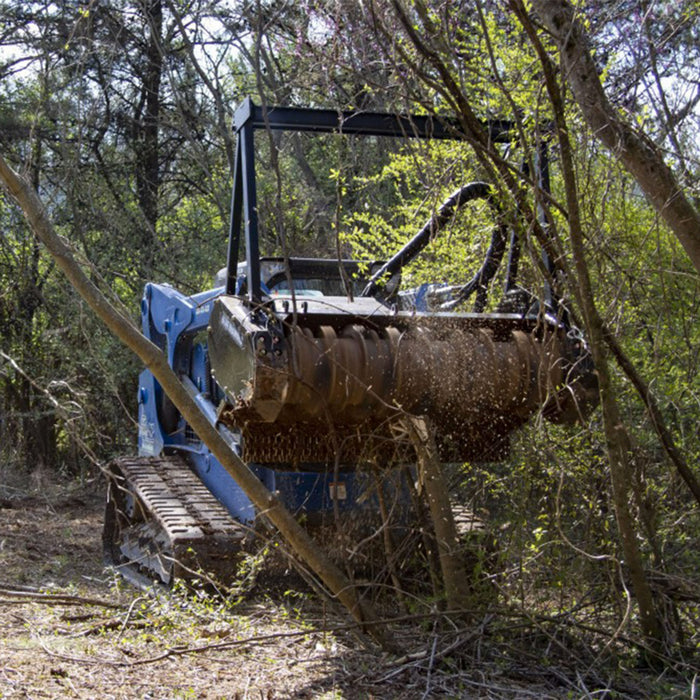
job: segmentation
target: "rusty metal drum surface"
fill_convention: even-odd
[[[230,405],[223,413],[227,422],[244,429],[250,440],[255,440],[257,424],[261,439],[269,441],[271,432],[261,426],[274,423],[280,434],[293,434],[295,425],[308,436],[336,431],[369,434],[378,430],[388,440],[386,426],[404,413],[429,416],[437,427],[439,443],[453,445],[456,458],[468,458],[497,445],[560,392],[567,377],[566,339],[557,327],[523,323],[523,319],[452,314],[437,318],[385,313],[365,315],[342,310],[342,299],[333,301],[333,313],[275,314],[269,309],[254,316],[243,304],[229,303],[213,314],[210,335],[210,353],[214,375],[226,391]],[[277,458],[284,454],[279,436],[274,439]],[[362,446],[363,438],[350,440]]]

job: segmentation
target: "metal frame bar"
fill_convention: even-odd
[[[535,164],[537,185],[545,196],[549,196],[551,189],[548,149],[547,142],[541,139],[536,154],[536,160]],[[543,246],[542,253],[542,262],[551,280],[545,279],[545,301],[555,313],[559,307],[553,284],[556,278],[556,265]],[[545,208],[542,204],[537,203],[537,214],[539,222],[546,236],[549,237],[549,222],[546,215]]]
[[[242,176],[241,137],[236,141],[233,175],[233,184],[231,201],[230,222],[227,259],[227,270],[225,288],[225,294],[230,295],[235,294],[236,290],[238,259],[238,254],[240,243],[240,235],[242,220]]]
[[[236,111],[234,117],[234,128],[237,133],[247,124],[251,124],[256,129],[286,130],[308,132],[336,133],[435,139],[446,139],[457,140],[463,137],[463,131],[460,124],[457,120],[446,118],[437,119],[426,115],[399,115],[390,113],[330,110],[273,106],[266,109],[253,103],[249,96],[242,103]],[[506,120],[489,120],[483,123],[492,141],[503,143],[511,142],[513,123]]]
[[[259,129],[281,130],[303,132],[331,133],[426,139],[458,140],[465,136],[457,120],[420,115],[407,116],[388,113],[322,110],[273,106],[266,109],[256,105],[249,96],[241,104],[234,114],[234,129],[237,136],[228,251],[226,293],[235,295],[241,233],[243,227],[246,249],[247,275],[247,297],[250,303],[258,303],[262,300],[260,273],[257,202],[254,154],[254,132]],[[513,123],[506,120],[490,120],[484,122],[484,127],[493,143],[508,143],[512,141]]]

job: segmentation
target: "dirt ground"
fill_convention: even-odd
[[[382,697],[382,689],[372,690],[381,673],[376,649],[367,648],[351,635],[326,632],[324,628],[342,626],[346,620],[328,618],[306,594],[253,599],[233,604],[213,597],[182,592],[151,597],[124,584],[103,567],[101,547],[102,497],[101,483],[77,491],[46,496],[18,496],[0,499],[0,698],[315,698]],[[410,687],[398,694],[412,698]],[[388,697],[394,697],[397,690],[392,683]]]
[[[546,669],[518,658],[505,664],[488,656],[481,629],[457,629],[438,637],[424,624],[424,634],[398,634],[405,656],[386,655],[352,627],[342,610],[326,604],[301,586],[293,576],[234,600],[183,590],[152,595],[130,587],[103,566],[101,547],[103,485],[100,479],[79,488],[48,488],[29,494],[0,486],[0,698],[224,698],[268,700],[282,698],[524,698],[603,697],[597,692],[609,682],[600,682],[594,696],[592,687],[572,673],[562,674],[553,660]],[[638,685],[621,684],[615,697],[645,697]]]
[[[388,658],[355,631],[346,629],[349,621],[339,612],[330,615],[309,591],[284,590],[284,581],[272,597],[260,591],[239,602],[224,601],[213,596],[182,591],[151,596],[128,586],[102,565],[101,543],[103,490],[100,481],[73,491],[49,489],[41,495],[14,494],[0,498],[0,698],[260,698],[415,698],[432,696],[430,681],[415,673],[416,660]]]

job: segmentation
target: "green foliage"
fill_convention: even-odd
[[[137,320],[140,299],[145,281],[169,281],[190,292],[209,287],[214,274],[224,264],[229,182],[224,149],[207,143],[216,128],[206,114],[207,97],[198,86],[194,69],[182,62],[181,46],[164,35],[160,49],[166,57],[154,58],[140,34],[148,36],[155,4],[146,9],[121,2],[110,8],[94,7],[86,14],[79,7],[53,6],[44,12],[36,3],[26,3],[23,14],[0,2],[0,17],[13,29],[16,51],[25,70],[12,77],[15,66],[8,57],[7,78],[0,92],[0,120],[4,125],[5,155],[27,164],[28,177],[39,189],[55,225],[104,290]],[[0,216],[4,236],[0,239],[0,318],[3,322],[2,350],[22,371],[3,361],[0,371],[0,398],[2,409],[2,459],[35,469],[41,467],[83,473],[88,464],[106,456],[131,451],[135,440],[133,413],[138,368],[132,357],[84,310],[26,228],[16,209],[3,201]],[[146,98],[154,83],[149,67],[162,70],[156,105]],[[158,113],[155,133],[148,125]],[[130,31],[140,22],[144,31]]]
[[[388,162],[374,174],[360,174],[344,179],[344,189],[353,192],[353,207],[343,208],[340,237],[358,259],[377,260],[388,259],[419,232],[431,219],[440,207],[459,187],[481,178],[471,150],[458,142],[436,143],[428,142],[416,145],[412,143],[403,146],[395,153],[389,154]],[[423,254],[403,270],[403,287],[410,287],[432,282],[463,284],[482,262],[495,224],[496,212],[485,200],[478,200],[461,208],[446,228],[437,234]]]

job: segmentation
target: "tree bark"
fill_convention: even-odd
[[[447,610],[455,612],[466,611],[470,606],[469,588],[463,558],[460,550],[456,528],[447,489],[439,460],[432,427],[429,421],[424,417],[406,416],[405,421],[411,441],[416,451],[420,482],[426,493],[437,544]]]
[[[149,30],[144,59],[141,90],[145,113],[137,116],[137,139],[136,144],[139,150],[136,154],[135,170],[138,201],[147,224],[142,233],[143,240],[141,253],[145,261],[143,268],[145,275],[149,275],[152,271],[157,241],[155,234],[158,217],[158,204],[160,184],[160,141],[159,137],[161,102],[160,88],[163,68],[162,42],[163,10],[161,0],[148,0],[141,5],[145,27]]]
[[[565,79],[586,121],[598,139],[611,150],[637,182],[659,214],[676,236],[688,255],[696,270],[700,273],[700,214],[686,196],[670,168],[666,165],[660,151],[651,140],[634,129],[609,102],[600,80],[598,71],[589,48],[590,43],[581,22],[576,18],[576,10],[568,0],[532,0],[532,6],[558,44]]]
[[[120,313],[104,296],[85,274],[62,239],[56,234],[43,204],[30,184],[13,170],[0,155],[0,180],[22,209],[33,231],[46,247],[71,284],[115,336],[133,351],[153,374],[186,420],[215,456],[241,487],[259,511],[273,523],[293,549],[321,579],[361,625],[385,648],[391,649],[392,645],[370,604],[360,598],[352,584],[315,544],[308,534],[281,503],[250,470],[246,464],[233,452],[220,434],[200,410],[168,363],[166,357],[157,346],[142,335],[132,321]]]

